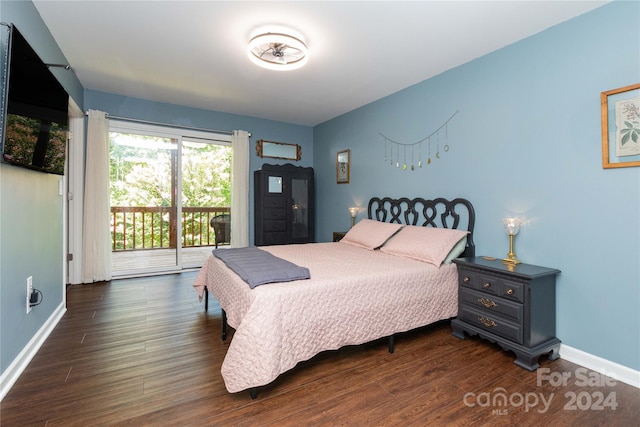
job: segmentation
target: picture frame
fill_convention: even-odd
[[[604,169],[640,166],[640,83],[606,91],[601,93],[602,146],[602,165]]]
[[[346,184],[350,182],[350,149],[337,152],[336,157],[336,180],[338,184]]]
[[[298,144],[294,144],[264,140],[261,139],[256,141],[256,155],[262,158],[269,158],[290,160],[301,161],[301,148]]]

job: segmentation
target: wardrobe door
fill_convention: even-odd
[[[311,193],[310,189],[314,183],[310,178],[309,174],[292,174],[290,179],[291,211],[291,243],[305,243],[313,241],[313,230]]]

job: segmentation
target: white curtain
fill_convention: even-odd
[[[82,283],[112,280],[111,259],[110,210],[109,175],[109,122],[104,112],[89,110],[88,115],[87,146],[86,155],[84,201]]]
[[[232,167],[231,186],[232,190],[231,203],[231,247],[245,247],[249,245],[249,186],[250,178],[249,167],[250,161],[249,136],[248,132],[234,129],[232,137]]]

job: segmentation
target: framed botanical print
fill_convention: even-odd
[[[601,94],[602,142],[602,156],[603,168],[615,168],[640,166],[640,83],[603,92]]]
[[[347,149],[343,151],[337,152],[336,159],[336,178],[338,184],[345,184],[350,182],[350,150]]]

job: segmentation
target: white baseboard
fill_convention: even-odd
[[[0,401],[2,401],[11,388],[25,369],[46,340],[52,331],[66,312],[66,308],[63,301],[56,309],[13,361],[9,367],[4,371],[0,377]]]
[[[640,389],[640,371],[635,370],[630,368],[602,358],[563,344],[560,345],[559,353],[561,358],[570,362],[575,363],[589,369]]]

